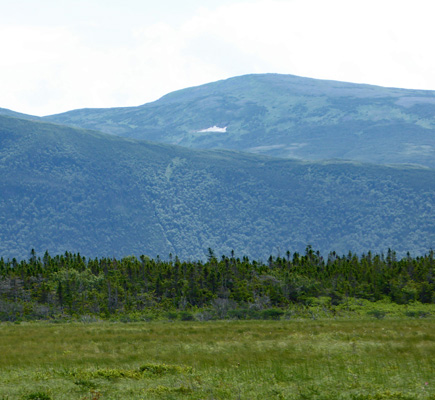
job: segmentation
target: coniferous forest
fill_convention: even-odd
[[[172,319],[223,319],[227,318],[248,319],[276,319],[297,309],[301,310],[316,306],[335,314],[339,310],[352,304],[368,304],[380,301],[404,305],[435,302],[434,251],[415,258],[408,255],[399,260],[394,251],[390,250],[385,254],[341,255],[331,252],[326,258],[308,246],[303,254],[287,252],[283,255],[263,261],[251,260],[247,257],[239,258],[234,255],[217,257],[209,248],[207,261],[183,261],[171,255],[165,261],[159,258],[151,259],[147,257],[103,258],[88,259],[79,254],[68,253],[52,256],[47,251],[42,258],[32,250],[28,260],[0,259],[0,320],[5,321],[75,318],[91,318],[118,319],[126,321],[148,320],[160,315]]]

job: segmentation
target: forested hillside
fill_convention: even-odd
[[[171,93],[157,101],[137,107],[77,110],[47,117],[46,120],[100,131],[117,135],[204,149],[223,148],[288,158],[296,158],[308,160],[337,159],[353,160],[383,164],[397,164],[412,163],[435,168],[435,92],[431,91],[398,89],[304,78],[290,75],[264,74],[241,76]]]
[[[145,254],[151,257],[158,255],[165,258],[171,253],[183,259],[204,259],[208,248],[212,248],[219,254],[229,254],[233,249],[238,254],[265,260],[272,254],[303,250],[308,243],[325,254],[333,250],[345,255],[349,251],[361,254],[370,250],[381,253],[392,247],[401,257],[409,251],[413,255],[424,254],[435,244],[435,170],[420,168],[390,167],[344,162],[302,162],[227,151],[203,151],[133,140],[105,134],[2,116],[0,121],[0,255],[6,258],[26,258],[31,248],[40,253],[62,254],[66,251],[79,252],[88,256],[118,257]]]

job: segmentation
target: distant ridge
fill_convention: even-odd
[[[387,164],[415,164],[435,168],[435,91],[401,89],[297,77],[292,75],[260,74],[236,77],[170,93],[155,102],[136,107],[101,109],[83,109],[46,117],[45,120],[88,129],[94,129],[115,135],[203,149],[222,148],[288,158],[296,158],[308,160],[338,159]],[[209,130],[213,127],[226,128],[224,132]]]
[[[9,116],[23,119],[34,120],[40,120],[41,118],[36,116],[25,114],[13,111],[8,109],[2,108],[0,108],[0,115],[7,116]]]

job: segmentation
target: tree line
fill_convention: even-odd
[[[52,257],[47,251],[41,258],[32,250],[27,260],[6,259],[0,257],[0,321],[11,321],[25,319],[48,319],[63,316],[97,316],[104,319],[116,315],[139,314],[154,310],[177,312],[213,308],[218,318],[219,311],[231,305],[233,309],[246,310],[283,310],[294,304],[310,304],[314,299],[327,298],[331,305],[338,305],[350,298],[367,300],[373,302],[385,299],[398,304],[407,304],[412,302],[435,303],[434,251],[429,251],[426,255],[415,257],[407,256],[399,259],[391,249],[385,255],[368,253],[358,256],[350,252],[346,256],[330,252],[326,258],[308,246],[303,254],[287,252],[283,255],[269,257],[267,261],[251,260],[247,257],[238,258],[234,254],[217,257],[210,248],[206,261],[181,261],[178,257],[170,255],[167,259],[129,256],[121,259],[111,258],[87,258],[77,253],[66,252]]]

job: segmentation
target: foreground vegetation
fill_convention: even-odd
[[[435,329],[434,319],[426,319],[253,321],[167,322],[135,323],[126,324],[104,322],[88,324],[78,323],[61,324],[43,323],[0,324],[0,399],[83,399],[315,399],[341,399],[362,400],[393,399],[435,399]]]
[[[180,261],[177,257],[168,260],[128,257],[119,260],[114,258],[87,259],[79,254],[67,253],[53,257],[46,253],[42,259],[32,251],[30,259],[21,261],[0,259],[0,321],[16,321],[66,319],[92,320],[105,319],[133,322],[161,319],[171,320],[272,319],[303,317],[318,318],[340,316],[371,315],[378,318],[393,316],[427,317],[435,314],[435,263],[433,251],[422,257],[398,259],[392,250],[386,256],[369,254],[358,257],[350,252],[346,257],[331,253],[326,260],[309,246],[304,255],[287,253],[284,257],[270,257],[267,263],[231,256],[217,259],[210,248],[207,262]]]
[[[435,400],[435,362],[435,306],[434,255],[432,251],[423,257],[398,259],[392,250],[385,255],[342,256],[332,253],[326,259],[308,246],[304,255],[287,253],[284,257],[270,257],[267,263],[233,256],[217,258],[210,248],[207,261],[183,261],[171,256],[166,260],[139,257],[87,259],[79,254],[66,253],[52,257],[47,253],[40,259],[33,250],[28,260],[0,260],[0,333],[0,400],[46,400],[69,399],[85,400],[134,399],[340,399],[344,400],[419,399]]]

